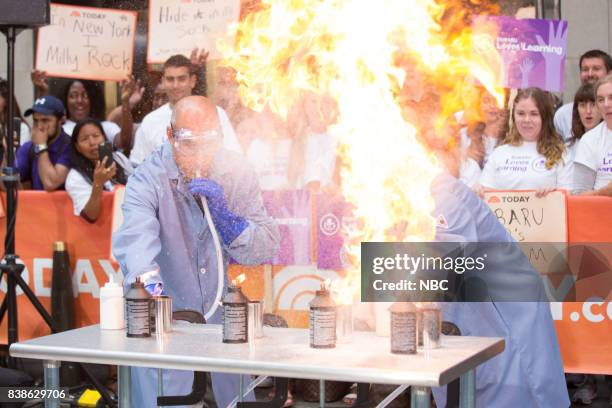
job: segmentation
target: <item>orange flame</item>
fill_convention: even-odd
[[[500,59],[494,47],[474,46],[486,44],[486,36],[474,38],[470,23],[472,14],[491,3],[483,1],[385,0],[374,2],[367,0],[264,0],[232,28],[237,42],[231,44],[220,42],[224,65],[235,69],[242,103],[258,112],[268,108],[286,118],[295,103],[307,93],[322,99],[332,97],[336,104],[336,123],[327,130],[339,138],[339,152],[342,162],[342,194],[352,204],[357,226],[346,230],[348,253],[352,266],[347,279],[334,285],[335,292],[358,293],[360,241],[429,241],[435,237],[435,221],[431,215],[434,205],[430,192],[431,183],[441,168],[431,148],[452,148],[455,129],[451,124],[454,113],[464,108],[464,77],[474,77],[501,102],[503,95],[497,85],[499,78]],[[479,27],[479,32],[495,36],[494,27]],[[347,300],[346,293],[340,296],[342,304]],[[466,9],[459,6],[467,3],[471,8]]]

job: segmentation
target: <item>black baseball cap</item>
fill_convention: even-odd
[[[40,113],[46,115],[54,115],[62,117],[64,116],[65,111],[63,103],[56,97],[50,95],[46,95],[35,100],[34,105],[29,109],[25,111],[24,115],[28,116],[35,112]]]

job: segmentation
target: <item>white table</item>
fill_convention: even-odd
[[[377,337],[373,332],[355,332],[350,343],[339,343],[335,349],[313,349],[309,347],[308,330],[298,329],[264,328],[265,337],[255,340],[253,344],[223,344],[220,325],[203,325],[175,322],[172,332],[160,338],[153,337],[145,339],[127,338],[124,330],[114,331],[100,330],[97,325],[81,328],[13,344],[10,348],[11,356],[44,360],[46,387],[59,386],[59,361],[119,365],[119,407],[129,407],[129,390],[130,366],[136,366],[283,377],[368,383],[382,383],[412,386],[412,397],[418,406],[429,407],[430,387],[443,386],[460,377],[461,407],[475,407],[475,370],[477,366],[501,353],[505,346],[504,339],[498,338],[443,336],[441,348],[427,351],[419,350],[417,355],[399,355],[390,353],[389,337]],[[50,401],[48,406],[59,406],[59,402]]]

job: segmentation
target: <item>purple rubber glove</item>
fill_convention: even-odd
[[[215,226],[224,244],[228,247],[248,226],[248,221],[244,218],[233,213],[228,209],[224,194],[223,187],[214,181],[206,178],[196,178],[191,181],[188,188],[191,194],[205,197]]]
[[[153,296],[157,296],[166,295],[165,291],[164,290],[163,285],[160,281],[156,283],[152,283],[145,285],[145,289]]]

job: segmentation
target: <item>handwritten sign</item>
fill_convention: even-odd
[[[567,47],[567,21],[532,19],[517,19],[506,16],[481,16],[475,20],[474,27],[475,36],[474,49],[484,56],[490,49],[495,48],[501,59],[501,86],[509,88],[519,88],[538,87],[553,92],[563,92],[564,71]],[[491,23],[495,26],[496,35],[491,35]],[[500,64],[491,64],[499,68]]]
[[[525,254],[536,269],[541,273],[550,273],[554,263],[558,262],[560,253],[564,258],[567,236],[566,194],[561,191],[554,191],[541,198],[537,198],[534,191],[497,191],[485,193],[485,201],[489,206],[498,220],[515,240],[520,243]]]
[[[51,25],[39,28],[36,55],[36,69],[46,71],[48,75],[53,76],[99,80],[121,80],[132,73],[134,43],[137,12],[87,7],[79,7],[56,4],[50,4]]]
[[[149,0],[149,25],[147,59],[147,63],[162,63],[172,55],[180,54],[188,56],[194,48],[204,48],[210,52],[209,59],[220,59],[220,54],[216,47],[216,39],[225,34],[229,24],[237,22],[240,14],[240,0]]]

